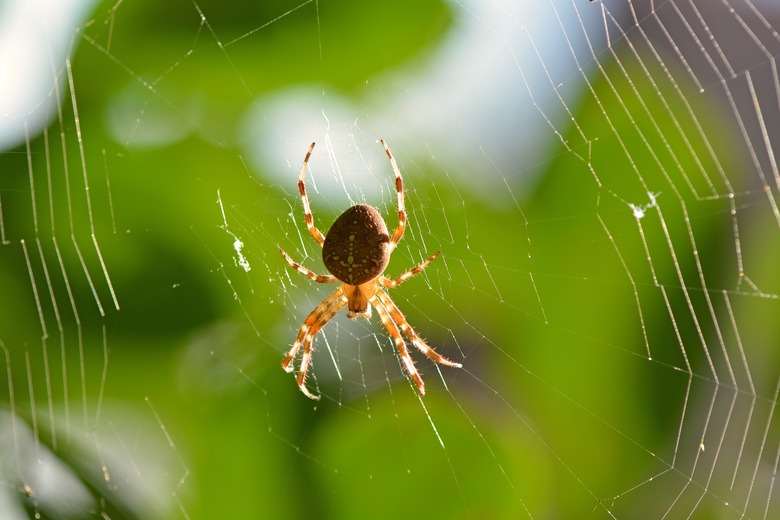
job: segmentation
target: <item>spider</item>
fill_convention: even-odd
[[[312,342],[314,337],[342,308],[347,307],[346,316],[351,319],[359,317],[370,319],[372,305],[377,311],[381,321],[394,341],[404,367],[414,382],[420,395],[425,393],[424,383],[415,366],[401,332],[405,335],[418,350],[437,363],[454,367],[463,366],[439,354],[416,333],[385,290],[395,287],[422,271],[441,253],[437,252],[421,263],[395,278],[388,278],[383,275],[393,250],[403,237],[406,226],[406,217],[402,176],[395,160],[384,140],[381,141],[395,175],[399,223],[391,236],[381,216],[374,207],[364,204],[354,205],[339,216],[325,235],[315,226],[305,185],[305,175],[315,143],[310,145],[299,174],[298,186],[304,209],[307,227],[312,236],[321,247],[324,264],[330,274],[317,274],[294,261],[285,251],[280,249],[281,254],[292,268],[317,283],[340,283],[339,287],[320,303],[307,317],[299,330],[295,341],[282,362],[283,369],[288,372],[294,372],[294,361],[302,346],[303,350],[297,381],[300,390],[309,398],[319,400],[320,396],[312,394],[306,386],[306,378],[312,362]]]

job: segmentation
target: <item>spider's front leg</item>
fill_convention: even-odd
[[[303,347],[303,353],[300,367],[297,378],[297,383],[302,392],[311,399],[317,400],[321,398],[313,394],[307,389],[305,382],[312,359],[312,343],[314,335],[326,324],[346,305],[347,301],[339,287],[314,309],[307,317],[300,329],[294,343],[282,362],[282,368],[289,373],[294,370],[293,362],[299,350]]]
[[[377,291],[377,299],[379,299],[388,313],[392,321],[397,324],[403,332],[417,349],[436,363],[457,368],[461,368],[462,364],[453,361],[441,355],[424,341],[414,330],[408,322],[403,314],[387,293],[381,290]]]
[[[376,309],[383,325],[391,336],[395,344],[404,367],[409,375],[413,380],[418,390],[418,392],[422,397],[425,393],[425,385],[420,375],[415,366],[405,342],[398,327],[383,303],[377,296],[371,298],[371,303]]]
[[[383,324],[393,339],[404,367],[415,383],[421,396],[425,394],[425,385],[414,364],[406,344],[401,335],[401,329],[415,347],[436,363],[453,367],[460,368],[461,364],[450,360],[437,352],[424,341],[412,328],[396,305],[382,289],[377,289],[375,295],[371,298],[371,303],[377,310]]]

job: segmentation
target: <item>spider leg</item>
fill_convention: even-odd
[[[404,200],[404,192],[403,179],[399,168],[396,161],[393,156],[384,140],[380,140],[390,161],[394,173],[397,193],[398,215],[399,224],[392,234],[391,241],[392,246],[395,247],[400,241],[404,234],[406,226],[406,214]]]
[[[303,393],[308,397],[315,400],[319,400],[319,396],[312,395],[305,385],[306,378],[312,358],[312,343],[314,335],[326,324],[346,305],[347,301],[339,287],[317,306],[307,317],[300,329],[294,343],[282,362],[282,368],[289,373],[294,370],[293,362],[299,350],[303,346],[303,352],[301,364],[297,378],[297,383]]]
[[[312,143],[306,155],[301,169],[299,174],[298,187],[304,208],[305,218],[308,230],[321,247],[324,242],[324,237],[320,230],[314,225],[312,213],[305,185],[305,176],[308,165],[308,162],[314,147],[316,143]]]
[[[462,367],[461,364],[450,360],[437,352],[431,347],[413,330],[400,310],[392,300],[388,294],[379,288],[375,294],[387,309],[393,321],[398,324],[404,333],[416,348],[436,363],[458,368]]]
[[[437,252],[421,263],[399,276],[393,279],[391,279],[381,276],[379,282],[380,280],[381,285],[387,288],[393,288],[419,273],[424,269],[435,259],[441,254]]]
[[[282,366],[286,372],[291,372],[295,369],[291,364],[307,335],[313,336],[310,330],[313,326],[317,325],[323,315],[336,303],[342,304],[339,308],[346,302],[339,302],[343,295],[340,286],[317,306],[307,317],[298,332],[296,340],[282,362]]]
[[[382,301],[375,296],[373,296],[370,301],[372,305],[376,308],[382,323],[387,330],[394,341],[403,365],[407,372],[414,381],[418,389],[418,392],[421,396],[425,394],[425,385],[420,375],[415,366],[405,342],[402,337],[399,329],[388,310]],[[381,293],[381,290],[376,291]]]
[[[301,265],[293,260],[284,250],[280,249],[280,252],[291,267],[305,276],[318,283],[329,283],[338,282],[338,279],[332,275],[319,275]]]

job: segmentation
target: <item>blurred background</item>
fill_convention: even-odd
[[[402,1],[380,4],[343,0],[264,1],[10,1],[0,4],[0,345],[0,518],[400,518],[775,518],[780,512],[774,487],[780,441],[776,409],[780,379],[780,226],[778,166],[780,10],[769,0],[691,1]],[[392,341],[378,319],[351,321],[341,313],[317,337],[309,387],[323,399],[309,401],[279,364],[309,312],[335,288],[314,283],[289,268],[278,249],[317,273],[325,273],[318,246],[306,229],[296,178],[310,143],[316,142],[307,179],[315,222],[323,232],[352,203],[374,204],[392,229],[397,223],[394,177],[379,140],[386,139],[404,175],[409,226],[386,271],[394,277],[438,251],[443,254],[422,273],[389,293],[415,329],[437,350],[464,367],[440,367],[412,351],[428,391],[421,399],[403,372]]]

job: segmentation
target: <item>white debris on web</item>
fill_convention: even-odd
[[[233,248],[236,254],[234,258],[236,265],[244,269],[245,273],[251,271],[251,266],[248,260],[242,251],[245,244],[236,234],[229,230],[220,191],[219,189],[217,192],[218,197],[217,202],[219,204],[223,220],[223,224],[219,227],[222,229],[234,239],[233,244]]]
[[[630,202],[628,205],[631,210],[633,215],[637,220],[641,220],[645,215],[647,210],[653,208],[657,207],[657,197],[662,193],[660,192],[656,193],[652,192],[648,192],[649,203],[642,205],[636,205]]]

